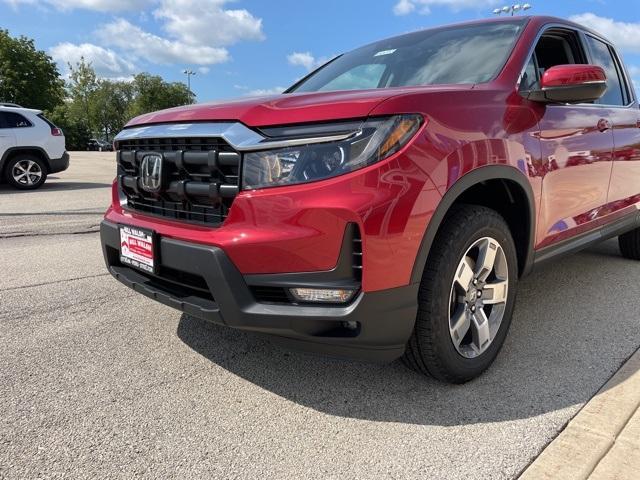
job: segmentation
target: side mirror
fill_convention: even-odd
[[[606,75],[602,68],[594,65],[573,64],[571,65],[560,65],[549,68],[544,73],[540,82],[540,89],[528,92],[527,98],[531,100],[546,103],[584,103],[596,101],[604,94],[607,88]]]

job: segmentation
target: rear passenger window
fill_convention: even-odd
[[[596,103],[606,105],[625,105],[624,96],[623,84],[621,80],[616,62],[612,54],[611,49],[608,45],[593,37],[587,35],[587,42],[591,51],[592,61],[595,65],[601,66],[605,71],[607,78],[607,89],[604,94]]]
[[[28,127],[32,126],[31,122],[21,115],[13,112],[0,112],[0,128],[21,128]]]

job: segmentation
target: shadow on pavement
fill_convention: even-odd
[[[620,280],[632,278],[638,267],[636,263],[620,257],[615,240],[543,267],[520,283],[519,296],[510,333],[500,355],[492,367],[479,379],[461,386],[444,385],[406,369],[399,361],[386,365],[351,362],[284,351],[262,337],[211,324],[182,314],[177,333],[183,342],[212,362],[241,377],[288,400],[331,415],[378,421],[431,425],[453,425],[514,420],[533,417],[586,402],[635,350],[640,343],[640,330],[634,305],[640,293],[640,285],[620,285]]]
[[[39,188],[35,190],[18,190],[7,184],[0,184],[0,193],[30,193],[48,191],[64,191],[79,190],[103,188],[111,188],[111,183],[83,182],[77,182],[57,181],[49,183],[48,181]]]

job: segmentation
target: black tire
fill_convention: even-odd
[[[618,237],[618,241],[620,250],[623,257],[634,260],[640,260],[640,228],[636,228],[636,229],[621,235]]]
[[[18,154],[8,160],[5,169],[5,179],[7,183],[20,190],[33,190],[39,188],[45,183],[47,176],[47,168],[44,162],[39,158],[35,156],[27,154]],[[38,166],[40,176],[37,181],[32,181],[32,183],[22,183],[14,177],[15,170],[19,164],[24,163],[25,162],[32,162]],[[29,178],[34,180],[34,175]],[[35,166],[33,171],[36,171]]]
[[[448,383],[464,383],[478,376],[491,365],[503,344],[511,321],[515,300],[518,273],[516,249],[509,229],[504,219],[495,211],[485,207],[472,205],[457,205],[449,213],[435,239],[423,275],[419,291],[419,307],[414,331],[407,345],[403,360],[409,368]],[[452,284],[460,262],[474,243],[485,237],[490,237],[496,240],[502,248],[508,272],[508,286],[502,321],[492,341],[484,351],[474,358],[464,357],[455,347],[449,330]]]

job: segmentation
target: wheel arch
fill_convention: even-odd
[[[521,171],[514,167],[505,165],[489,165],[471,171],[460,178],[449,188],[440,201],[431,219],[423,236],[413,268],[411,276],[411,283],[420,283],[434,239],[453,205],[459,203],[473,203],[486,205],[486,202],[464,202],[473,198],[473,194],[488,188],[490,184],[500,183],[505,194],[515,206],[525,203],[527,207],[525,211],[524,231],[519,234],[520,238],[516,239],[513,229],[513,223],[516,219],[507,220],[517,243],[520,241],[518,256],[519,273],[522,278],[532,270],[534,255],[536,208],[534,194],[528,179]]]
[[[51,170],[51,165],[50,167],[49,157],[46,152],[42,147],[34,146],[15,146],[7,149],[0,159],[0,177],[4,178],[6,165],[10,159],[16,155],[23,154],[29,154],[34,155],[41,159],[44,163],[48,174]]]

